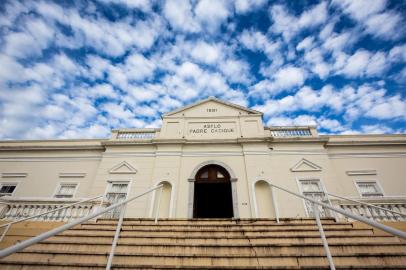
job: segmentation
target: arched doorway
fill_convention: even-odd
[[[218,165],[211,164],[203,167],[197,172],[195,178],[193,210],[193,218],[233,218],[233,203],[230,176],[226,169]]]

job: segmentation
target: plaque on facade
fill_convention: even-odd
[[[188,135],[192,137],[228,137],[235,136],[236,132],[236,126],[235,122],[191,122],[193,123],[189,123],[187,131]]]

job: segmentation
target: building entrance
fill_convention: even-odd
[[[197,172],[195,180],[194,193],[193,216],[195,218],[233,218],[233,213],[232,194],[231,187],[230,176],[226,169],[218,165],[206,165]]]

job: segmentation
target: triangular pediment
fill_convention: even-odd
[[[293,172],[306,172],[317,171],[321,171],[322,169],[321,167],[314,163],[307,160],[303,158],[290,169]]]
[[[137,173],[137,170],[131,165],[128,162],[124,161],[116,165],[112,168],[110,169],[109,173],[114,174],[133,174]]]
[[[206,99],[187,106],[183,107],[171,112],[164,114],[163,117],[180,117],[185,116],[198,117],[205,116],[209,117],[214,116],[226,116],[251,115],[258,115],[262,116],[262,113],[239,105],[220,100],[214,97],[210,97]]]

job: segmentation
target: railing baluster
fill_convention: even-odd
[[[121,205],[120,207],[121,209],[119,218],[115,233],[111,249],[106,267],[106,270],[110,270],[115,253],[115,251],[119,237],[121,230],[124,217],[125,213],[126,205]],[[162,191],[162,186],[161,189]]]
[[[159,185],[140,194],[127,199],[100,210],[89,215],[75,220],[69,223],[41,234],[30,239],[26,240],[7,248],[0,250],[0,259],[5,257],[11,254],[19,251],[25,248],[55,235],[65,231],[75,226],[83,223],[112,210],[123,205],[125,205],[130,202],[151,192],[157,189],[162,187],[162,185]],[[2,227],[22,221],[23,220],[1,225],[0,227]],[[82,203],[91,199],[79,202]],[[78,204],[78,202],[74,204],[70,205],[71,206]],[[97,196],[98,198],[102,196]]]
[[[276,218],[277,223],[280,223],[279,216],[279,208],[277,203],[276,194],[275,194],[273,186],[271,186],[271,191],[272,201],[274,206],[274,210]]]
[[[329,265],[331,270],[335,270],[335,267],[330,250],[328,244],[322,225],[320,218],[319,211],[319,205],[315,204],[313,204],[313,210],[316,220],[317,225],[319,230],[320,235],[323,245]]]

